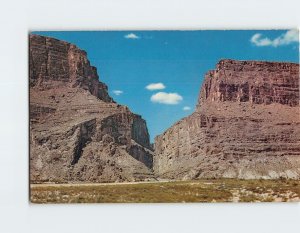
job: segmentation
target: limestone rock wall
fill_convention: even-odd
[[[267,104],[276,103],[285,104],[291,106],[299,106],[299,65],[292,63],[266,62],[252,61],[221,60],[217,65],[215,70],[210,71],[206,74],[204,83],[202,86],[198,102],[200,106],[202,102],[209,101],[227,101],[248,102],[258,104]]]
[[[140,116],[133,113],[125,106],[120,105],[114,102],[107,92],[107,86],[99,81],[96,68],[90,65],[85,52],[79,49],[74,45],[51,38],[30,34],[29,53],[30,62],[29,66],[30,92],[30,179],[32,183],[49,182],[67,183],[78,182],[114,182],[155,180],[153,172],[153,152],[150,145],[148,131],[146,123]]]
[[[107,94],[107,87],[104,83],[100,82],[96,67],[91,66],[85,51],[81,50],[74,45],[69,43],[52,38],[35,35],[30,35],[29,42],[30,43],[29,48],[29,79],[31,88],[48,89],[60,87],[79,87],[89,91],[93,95],[106,102],[111,102],[112,98]]]
[[[252,61],[241,61],[223,60],[218,63],[216,70],[208,72],[203,83],[199,97],[199,101],[196,112],[178,122],[155,139],[154,171],[162,178],[179,179],[216,178],[220,177],[249,179],[264,178],[287,178],[300,179],[300,128],[299,89],[298,77],[299,73],[299,65],[288,63],[275,63]]]

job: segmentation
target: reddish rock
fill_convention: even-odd
[[[79,87],[88,91],[93,95],[106,102],[112,102],[112,98],[107,94],[107,87],[104,83],[100,82],[96,67],[90,65],[86,52],[69,43],[52,38],[34,35],[30,35],[29,42],[29,67],[30,65],[29,73],[30,87],[40,90],[52,89],[60,87],[73,87],[71,88]]]
[[[98,75],[95,67],[91,66],[87,58],[86,52],[79,49],[74,45],[51,38],[34,35],[30,35],[29,47],[30,73],[30,179],[32,183],[45,182],[109,182],[136,181],[154,179],[152,168],[153,164],[153,152],[151,148],[146,122],[140,116],[133,113],[125,106],[115,103],[108,94],[106,85],[98,80]]]
[[[299,106],[299,65],[292,63],[267,62],[249,61],[221,60],[217,65],[216,69],[208,72],[205,77],[204,85],[203,83],[198,101],[200,105],[203,101],[225,101],[248,102],[256,104],[267,104],[276,103],[285,104],[291,106]]]
[[[222,60],[217,65],[216,69],[207,73],[200,93],[196,112],[178,122],[155,139],[154,171],[162,178],[179,179],[214,178],[222,177],[237,178],[300,178],[300,150],[299,83],[299,65],[291,63]]]

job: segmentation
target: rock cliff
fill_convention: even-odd
[[[205,77],[199,96],[196,111],[191,115],[179,121],[155,139],[155,156],[150,142],[146,123],[140,116],[133,113],[125,106],[119,105],[109,96],[106,85],[100,81],[96,68],[90,65],[86,52],[69,43],[55,39],[31,34],[29,40],[30,131],[30,179],[32,183],[47,182],[113,182],[151,180],[156,178],[179,179],[218,178],[223,177],[248,179],[267,178],[300,178],[300,119],[299,96],[299,65],[291,63],[222,60],[216,65],[216,69],[208,72]]]
[[[55,39],[36,35],[29,35],[29,69],[30,101],[30,179],[32,183],[43,182],[111,182],[134,181],[154,179],[153,170],[153,152],[151,148],[146,122],[138,115],[132,113],[126,106],[122,106],[114,102],[107,92],[107,86],[99,80],[96,68],[90,65],[86,52],[69,43]]]
[[[112,98],[107,94],[107,87],[104,83],[100,82],[96,67],[91,66],[85,51],[81,50],[74,45],[57,39],[34,35],[30,35],[29,62],[29,83],[31,88],[34,87],[42,90],[53,89],[61,87],[69,87],[73,88],[78,87],[88,91],[93,95],[106,102],[112,102]]]
[[[154,170],[161,178],[178,179],[217,178],[221,177],[250,179],[255,178],[287,178],[300,179],[300,125],[299,92],[299,64],[287,63],[252,61],[221,60],[217,65],[215,70],[209,71],[206,75],[200,93],[196,110],[193,114],[179,121],[161,135],[156,137],[155,143]]]

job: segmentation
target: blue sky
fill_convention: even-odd
[[[207,71],[214,68],[216,63],[221,59],[257,60],[299,62],[299,46],[298,31],[290,30],[211,30],[209,31],[57,31],[31,32],[35,34],[49,36],[76,44],[79,48],[85,50],[92,65],[97,67],[100,80],[108,85],[110,94],[117,102],[128,106],[133,112],[141,115],[146,120],[152,143],[155,136],[162,133],[177,121],[193,112],[204,76]]]

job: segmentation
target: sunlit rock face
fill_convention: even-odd
[[[155,142],[154,170],[157,175],[163,178],[178,179],[217,178],[221,177],[250,179],[263,178],[269,179],[286,178],[300,179],[300,131],[299,86],[299,65],[291,63],[252,61],[221,60],[216,66],[215,70],[209,71],[206,75],[199,96],[196,111],[191,115],[179,121],[161,135],[156,137]]]
[[[32,183],[47,182],[115,182],[148,180],[155,179],[152,171],[153,161],[153,152],[150,145],[148,131],[146,123],[140,116],[133,113],[125,106],[115,103],[108,93],[106,84],[100,82],[96,68],[90,65],[86,52],[69,43],[55,39],[36,35],[29,35],[29,73],[30,95],[30,179]]]

